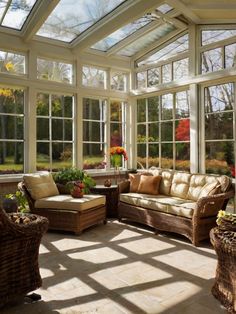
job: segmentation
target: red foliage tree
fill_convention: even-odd
[[[181,141],[186,141],[190,140],[190,120],[188,119],[183,119],[185,120],[180,120],[178,125],[176,129],[176,140]]]

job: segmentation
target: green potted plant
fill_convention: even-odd
[[[236,214],[230,213],[223,210],[220,210],[218,213],[216,222],[219,228],[222,230],[236,231]]]
[[[70,193],[72,188],[74,187],[74,183],[77,182],[78,185],[80,181],[82,184],[83,182],[83,193],[88,194],[90,193],[90,188],[95,186],[96,184],[95,180],[89,175],[85,172],[75,167],[70,167],[72,168],[65,168],[53,174],[53,176],[55,183],[56,183],[60,193]]]
[[[21,191],[16,191],[16,193],[14,194],[6,194],[3,203],[3,207],[5,211],[10,212],[15,212],[13,211],[24,213],[28,211],[29,211],[28,201],[27,200],[23,192]]]

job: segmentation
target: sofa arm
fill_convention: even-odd
[[[130,190],[130,181],[128,180],[124,180],[126,181],[123,181],[119,183],[118,184],[118,190],[119,194],[122,193],[128,193]]]
[[[234,197],[234,189],[232,188],[227,192],[210,196],[203,197],[198,200],[197,203],[197,207],[194,212],[194,216],[199,218],[201,217],[216,216],[219,210],[225,209],[226,205],[230,198]]]

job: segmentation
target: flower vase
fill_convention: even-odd
[[[114,168],[115,181],[115,185],[117,185],[118,181],[119,171],[119,169],[122,165],[122,155],[120,154],[113,154],[111,157],[111,163]]]

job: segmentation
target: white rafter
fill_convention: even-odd
[[[201,20],[189,7],[179,0],[167,0],[166,2],[173,7],[177,9],[186,17],[194,23],[196,24],[200,24],[201,22]]]

